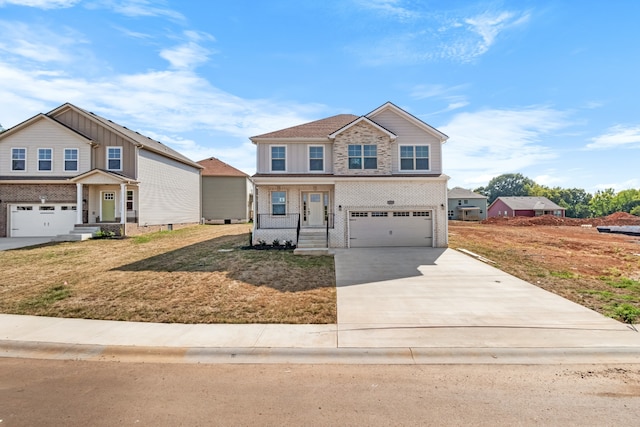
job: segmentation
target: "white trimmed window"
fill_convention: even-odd
[[[11,171],[26,171],[26,148],[12,148],[12,162]]]
[[[272,215],[286,215],[286,191],[272,191],[271,194],[271,209]]]
[[[78,149],[74,148],[64,149],[64,171],[78,171]]]
[[[324,146],[309,146],[309,171],[320,172],[324,171]]]
[[[430,169],[429,162],[429,145],[400,145],[400,171],[426,171]]]
[[[38,148],[38,171],[52,171],[52,149],[48,148]]]
[[[271,171],[286,171],[286,146],[270,146],[271,156]]]
[[[348,145],[348,169],[377,169],[377,145],[373,144],[366,145]]]
[[[126,207],[127,211],[133,211],[134,209],[134,192],[131,190],[127,190],[126,193]]]
[[[122,171],[122,147],[107,147],[107,170],[114,171]]]

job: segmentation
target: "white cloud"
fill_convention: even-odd
[[[468,26],[469,30],[480,36],[481,40],[476,44],[475,48],[472,48],[470,53],[472,57],[484,54],[494,43],[499,34],[508,28],[520,25],[529,21],[529,14],[525,13],[518,15],[512,12],[505,12],[493,13],[487,12],[471,18],[464,19],[464,23]]]
[[[421,15],[417,12],[401,6],[402,2],[401,0],[356,0],[356,4],[364,8],[373,10],[382,14],[386,17],[393,17],[402,20],[413,19]]]
[[[48,9],[67,8],[72,7],[76,4],[80,2],[80,0],[0,0],[0,7],[7,5],[14,5],[32,7],[43,9]]]
[[[207,62],[212,51],[200,45],[198,41],[215,40],[213,37],[205,33],[200,33],[192,31],[188,31],[184,33],[188,40],[186,42],[172,48],[163,49],[160,53],[160,56],[168,61],[174,69],[193,69],[199,65]]]
[[[456,93],[467,88],[467,85],[460,85],[449,87],[437,84],[428,84],[426,85],[420,85],[416,86],[411,90],[410,95],[412,98],[420,100],[430,98],[441,100],[447,105],[442,109],[431,114],[433,115],[462,108],[470,104],[466,97],[466,96]]]
[[[43,26],[34,31],[33,27],[21,22],[13,22],[0,20],[0,51],[30,60],[41,62],[66,62],[71,60],[71,56],[68,52],[69,47],[83,43],[83,37],[73,30],[68,28],[62,28],[57,31],[52,31]],[[5,60],[10,58],[5,57]]]
[[[591,139],[592,143],[587,144],[585,148],[591,150],[617,148],[622,148],[635,149],[640,148],[640,125],[632,126],[627,126],[617,125],[612,127],[604,134]]]
[[[162,1],[136,0],[102,0],[97,3],[89,5],[88,7],[102,7],[113,10],[116,13],[131,17],[164,17],[176,21],[184,21],[185,17],[180,13],[174,10],[160,6],[166,2]]]
[[[447,124],[438,128],[451,137],[444,146],[444,168],[451,177],[466,187],[484,185],[493,177],[504,173],[517,172],[527,167],[544,162],[557,156],[555,152],[543,144],[544,138],[554,132],[572,124],[568,121],[566,113],[546,107],[531,107],[517,110],[502,110],[494,109],[475,112],[458,114]]]

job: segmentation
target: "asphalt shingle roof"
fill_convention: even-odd
[[[205,168],[202,171],[202,176],[211,176],[240,177],[247,177],[249,176],[245,173],[214,157],[213,157],[196,162],[200,165]]]
[[[300,125],[252,137],[250,139],[259,138],[321,138],[326,137],[335,131],[347,125],[353,121],[359,118],[359,116],[348,114],[341,114],[319,120]]]

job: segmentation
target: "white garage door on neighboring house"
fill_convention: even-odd
[[[9,223],[10,229],[8,235],[11,237],[41,237],[56,236],[60,234],[66,234],[73,229],[76,221],[76,204],[27,204],[16,204],[10,205],[10,214]]]
[[[349,220],[349,247],[387,247],[418,246],[433,247],[433,230],[432,211],[426,210],[369,211],[352,211],[348,212]]]

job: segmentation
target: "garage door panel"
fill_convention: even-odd
[[[349,227],[350,247],[379,247],[424,246],[431,247],[433,242],[432,235],[433,225],[430,211],[410,210],[412,211],[356,211],[350,212],[349,221]]]
[[[76,209],[74,204],[18,204],[10,206],[10,237],[49,237],[67,233],[74,228],[76,217]]]

